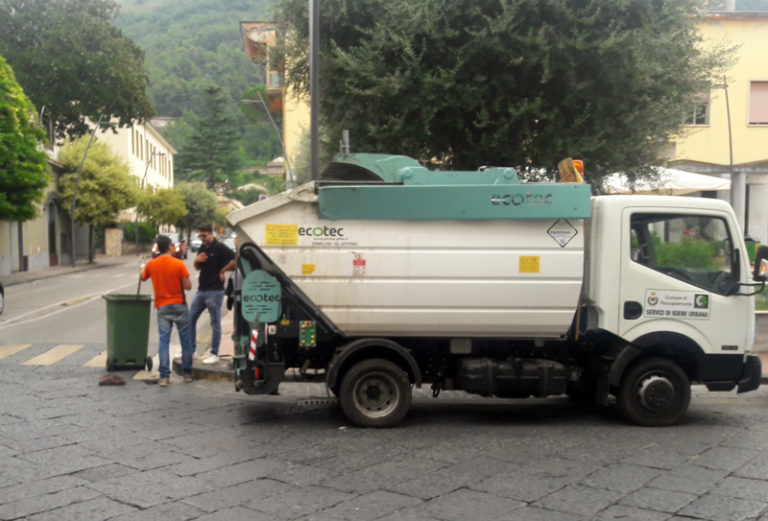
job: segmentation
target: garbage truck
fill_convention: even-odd
[[[578,182],[524,183],[513,168],[481,168],[476,171],[431,171],[406,156],[349,153],[337,156],[319,181],[309,182],[229,214],[229,221],[238,238],[233,365],[236,389],[251,394],[275,394],[281,382],[293,375],[319,375],[336,398],[348,421],[362,427],[396,426],[410,410],[413,389],[428,385],[436,398],[442,390],[459,390],[487,397],[523,398],[567,395],[576,401],[616,406],[629,421],[646,427],[676,424],[687,412],[693,383],[715,391],[749,391],[759,388],[761,360],[751,352],[754,338],[754,294],[764,287],[767,248],[752,274],[742,233],[732,208],[722,200],[694,197],[619,195],[592,196],[590,185]]]

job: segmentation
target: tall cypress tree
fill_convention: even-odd
[[[240,160],[237,154],[237,143],[238,132],[235,119],[227,109],[227,99],[220,88],[216,87],[206,89],[205,104],[201,118],[195,122],[193,135],[188,144],[181,150],[177,159],[177,164],[179,172],[179,179],[204,181],[208,187],[212,188],[217,182],[226,182],[239,167]]]

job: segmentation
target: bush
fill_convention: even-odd
[[[143,222],[139,224],[139,242],[142,244],[152,244],[157,234],[155,228],[148,224]],[[124,242],[135,242],[136,238],[136,224],[133,222],[123,222],[121,226],[124,232],[123,237]]]

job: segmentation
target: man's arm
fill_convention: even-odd
[[[226,278],[226,272],[229,271],[234,271],[236,265],[236,261],[233,259],[221,269],[220,274],[219,274],[221,282],[224,282]]]
[[[206,262],[207,258],[207,254],[205,253],[200,253],[195,257],[194,262],[194,267],[197,271],[201,270],[202,264]]]
[[[182,286],[184,290],[191,290],[192,288],[192,284],[190,280],[189,276],[182,278]]]

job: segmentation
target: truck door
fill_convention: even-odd
[[[630,341],[652,332],[668,331],[682,334],[697,342],[706,353],[738,354],[751,347],[753,339],[753,297],[739,295],[738,282],[747,282],[748,268],[744,253],[734,246],[735,228],[725,213],[710,211],[624,208],[621,227],[629,233],[622,233],[619,326],[619,335]]]

